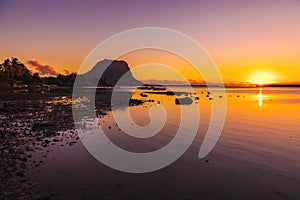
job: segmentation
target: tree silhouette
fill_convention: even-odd
[[[11,63],[9,59],[5,59],[3,63],[3,71],[2,72],[4,76],[11,76],[10,72],[9,68],[10,70]]]
[[[34,85],[38,84],[39,85],[44,83],[45,84],[50,84],[62,86],[71,86],[75,83],[74,82],[77,75],[76,73],[72,73],[68,75],[64,75],[60,74],[56,77],[45,77],[41,78],[38,73],[31,74],[30,70],[21,62],[15,57],[10,58],[12,59],[5,59],[3,63],[1,64],[0,65],[0,85],[4,85],[13,86],[13,84],[17,81],[21,81],[24,83]]]
[[[9,83],[7,84],[12,85],[16,82],[14,81],[19,81],[30,82],[31,78],[30,70],[28,70],[24,64],[20,62],[17,58],[13,57],[11,59],[5,59],[3,63],[0,66],[0,75],[2,82]]]

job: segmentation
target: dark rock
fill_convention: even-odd
[[[20,171],[16,173],[16,176],[23,177],[24,177],[24,173],[21,171]]]
[[[176,98],[175,100],[175,104],[178,105],[189,105],[193,103],[193,100],[191,98],[187,97],[183,98]]]
[[[142,97],[147,97],[149,96],[143,93],[138,94]]]
[[[76,144],[76,141],[71,141],[69,144],[69,146],[73,146],[72,145]]]

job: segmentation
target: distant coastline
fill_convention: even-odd
[[[288,87],[286,88],[293,87],[300,87],[300,84],[273,84],[255,85],[226,85],[225,83],[224,87],[227,88],[257,88],[272,87],[276,88],[277,87],[282,87],[280,88]],[[219,88],[223,86],[216,84],[207,85],[205,84],[193,84],[191,85],[168,85],[171,87],[188,87],[192,86],[194,88],[203,88],[212,87]]]

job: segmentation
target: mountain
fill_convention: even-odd
[[[118,84],[118,85],[122,85],[133,86],[143,85],[143,83],[135,79],[132,74],[128,65],[125,61],[114,60],[110,60],[106,59],[97,63],[91,70],[86,73],[82,75],[85,79],[91,81],[100,80],[98,84],[104,82],[108,85],[114,86]],[[122,80],[119,84],[118,82],[122,76]],[[102,72],[102,75],[100,79],[99,78],[99,76]]]

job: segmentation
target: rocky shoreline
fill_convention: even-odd
[[[39,167],[50,152],[51,146],[64,147],[68,148],[78,142],[80,138],[77,135],[72,114],[72,94],[69,92],[59,92],[43,94],[35,93],[24,93],[14,94],[10,93],[0,95],[0,152],[1,156],[0,161],[0,196],[4,199],[48,199],[55,195],[49,191],[45,197],[45,192],[32,192],[35,184],[28,175],[28,171]],[[102,91],[97,91],[95,99],[96,113],[98,117],[105,116],[110,107],[111,91],[106,90]],[[133,106],[144,102],[133,98],[128,105]]]
[[[47,147],[56,143],[63,145],[71,145],[77,142],[79,138],[74,131],[74,123],[72,119],[71,95],[66,93],[44,94],[36,94],[32,95],[28,94],[8,94],[0,97],[0,119],[1,123],[0,132],[0,151],[1,155],[0,176],[1,183],[0,188],[0,196],[4,199],[37,199],[42,197],[37,194],[31,194],[31,189],[35,183],[31,182],[29,178],[26,174],[28,170],[38,167],[43,163],[43,157],[46,157],[49,152]],[[33,155],[38,153],[39,151],[43,156],[37,160]]]

